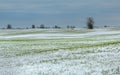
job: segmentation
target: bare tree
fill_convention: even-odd
[[[44,26],[46,25],[42,24],[41,23],[40,28],[44,29],[46,27]]]
[[[69,27],[71,26],[67,25],[67,29],[71,28]]]
[[[62,28],[56,25],[54,27],[55,29],[59,29]]]
[[[36,28],[35,27],[35,25],[32,25],[32,29]]]
[[[94,21],[92,17],[89,17],[87,20],[87,25],[88,29],[93,29],[94,28],[93,24],[94,26]]]
[[[75,26],[71,26],[71,29],[77,28]]]
[[[77,28],[75,26],[71,26],[67,25],[67,29],[72,29]]]
[[[10,24],[8,24],[7,27],[7,29],[12,29],[12,25]]]

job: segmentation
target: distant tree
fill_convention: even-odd
[[[29,27],[26,27],[26,29],[29,29]]]
[[[55,29],[59,29],[62,28],[56,25],[54,27]]]
[[[44,29],[46,27],[44,26],[46,25],[42,24],[41,23],[40,28]]]
[[[105,28],[109,26],[105,25],[104,28],[105,26]]]
[[[69,27],[71,26],[67,25],[67,29],[71,28]]]
[[[93,24],[94,26],[94,21],[92,17],[89,17],[87,20],[87,25],[88,29],[93,29],[94,28]]]
[[[7,27],[7,29],[12,29],[12,25],[10,24],[8,24]]]
[[[73,26],[69,26],[68,24],[67,29],[73,29],[77,27]]]
[[[54,28],[57,29],[58,27],[56,24]]]
[[[77,28],[75,26],[71,26],[71,29]]]
[[[35,27],[35,25],[32,25],[32,29],[36,28]]]
[[[6,29],[4,27],[1,29]]]

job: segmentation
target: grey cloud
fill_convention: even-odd
[[[96,19],[97,23],[105,23],[106,21],[108,22],[112,22],[113,19],[117,24],[119,22],[120,16],[119,16],[115,16],[118,14],[119,15],[120,11],[119,9],[120,7],[120,1],[118,0],[0,0],[0,16],[2,16],[1,21],[1,23],[6,22],[12,22],[16,21],[16,23],[22,22],[28,24],[25,22],[31,22],[32,24],[32,21],[38,23],[43,22],[47,22],[47,24],[59,23],[64,24],[77,24],[85,22],[86,21],[81,20],[81,18],[84,19],[89,16],[93,16]],[[6,16],[13,17],[14,18],[10,19]],[[102,18],[105,18],[103,21]],[[113,15],[113,17],[110,16]],[[17,22],[16,20],[17,18]],[[7,14],[9,15],[6,15]],[[107,17],[109,18],[106,18]],[[34,21],[35,20],[37,21]],[[42,21],[39,21],[40,20]]]

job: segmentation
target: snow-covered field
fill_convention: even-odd
[[[107,28],[109,29],[96,29],[92,30],[82,29],[71,30],[59,29],[58,30],[52,29],[37,29],[31,30],[33,29],[23,30],[0,30],[0,75],[120,75],[120,29],[113,29]]]

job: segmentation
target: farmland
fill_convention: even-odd
[[[120,73],[120,28],[108,28],[104,29],[95,29],[91,30],[85,29],[77,29],[73,30],[69,29],[30,29],[17,30],[13,29],[9,30],[3,29],[5,30],[0,30],[0,75],[119,75]]]

